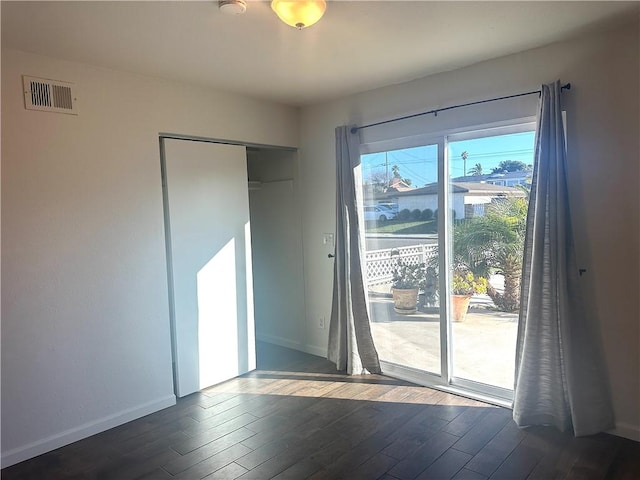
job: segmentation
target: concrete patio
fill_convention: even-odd
[[[509,389],[513,389],[515,348],[517,331],[517,314],[500,312],[492,308],[493,304],[487,295],[477,295],[472,298],[472,302],[464,322],[456,322],[452,323],[454,366],[453,374],[457,377]],[[416,314],[404,315],[396,313],[393,308],[393,300],[387,295],[371,294],[370,299],[372,332],[377,350],[382,360],[438,374],[440,373],[440,327],[439,308],[425,307],[421,296]]]

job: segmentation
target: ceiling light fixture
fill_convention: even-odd
[[[239,15],[245,12],[247,7],[245,0],[219,0],[218,4],[220,11],[226,14]]]
[[[314,24],[321,19],[326,9],[326,2],[323,0],[272,0],[271,7],[280,19],[285,23],[300,30]]]

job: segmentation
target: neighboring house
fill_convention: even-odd
[[[385,190],[388,192],[404,192],[416,189],[405,182],[401,178],[395,177],[390,181],[389,187]]]
[[[454,182],[473,183],[483,183],[511,187],[519,185],[530,185],[533,172],[530,170],[522,171],[499,173],[494,173],[482,175],[457,177],[453,179]]]
[[[368,184],[363,185],[363,189],[364,205],[381,205],[386,207],[397,213],[400,209],[395,198],[398,193],[416,190],[416,188],[406,183],[400,178],[394,177],[390,182],[389,186],[387,187]]]
[[[530,170],[522,171],[490,174],[486,180],[486,183],[497,185],[506,186],[510,187],[520,185],[530,185],[533,172]]]
[[[453,196],[452,207],[455,211],[455,219],[461,219],[484,215],[486,206],[500,198],[511,197],[525,197],[525,192],[518,188],[501,186],[485,183],[451,182]],[[423,210],[428,209],[435,211],[438,207],[438,183],[431,183],[424,187],[396,193],[388,192],[382,195],[376,196],[375,202],[385,201],[397,203],[400,211],[406,209],[412,210],[417,209]]]
[[[515,187],[519,185],[530,185],[532,171],[527,171],[459,177],[452,180],[454,187],[454,207],[456,211],[456,218],[463,218],[484,214],[484,206],[497,197],[512,196],[523,196],[521,190],[511,188],[505,189],[500,187]],[[418,209],[422,210],[429,208],[435,211],[437,207],[437,183],[432,183],[420,188],[409,185],[400,178],[394,177],[384,192],[376,192],[375,188],[369,185],[364,186],[365,205],[378,204],[392,204],[398,211],[406,208],[410,210]]]

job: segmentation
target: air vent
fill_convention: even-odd
[[[59,81],[26,76],[23,76],[23,80],[25,104],[25,109],[62,113],[76,115],[78,114],[76,105],[77,101],[74,90],[75,85],[71,83]]]

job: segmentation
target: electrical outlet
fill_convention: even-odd
[[[323,329],[325,329],[325,317],[323,316],[319,316],[318,319],[318,328]]]

